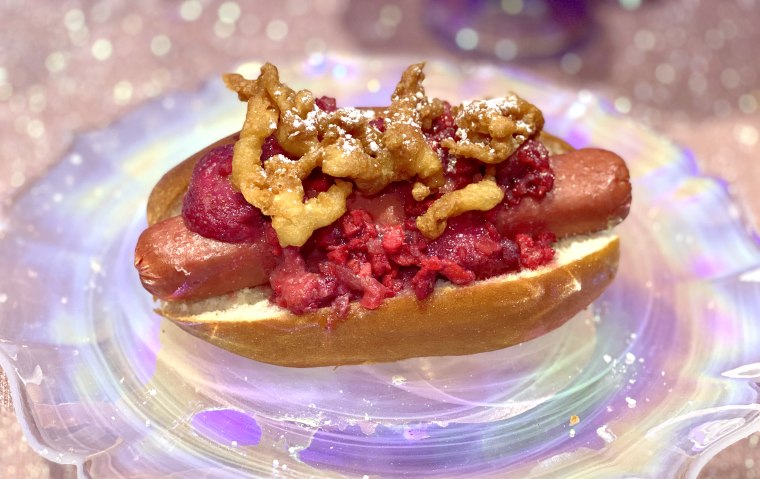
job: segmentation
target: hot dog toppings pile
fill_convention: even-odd
[[[500,275],[551,266],[556,239],[606,230],[626,217],[631,199],[627,168],[618,156],[603,150],[574,150],[562,141],[542,132],[544,120],[539,109],[513,93],[499,98],[466,101],[458,105],[425,96],[423,64],[410,65],[403,74],[386,108],[337,108],[334,98],[316,96],[307,90],[296,91],[281,82],[276,67],[265,63],[258,78],[251,81],[236,74],[225,75],[225,83],[248,105],[245,121],[240,133],[221,140],[168,173],[155,189],[149,203],[149,227],[139,239],[135,261],[145,288],[166,302],[195,301],[230,294],[248,288],[269,287],[269,302],[298,315],[328,310],[328,330],[357,310],[377,310],[390,298],[410,294],[423,303],[441,282],[463,286]],[[181,200],[181,215],[174,214]]]
[[[416,229],[431,241],[443,234],[448,218],[474,210],[489,211],[503,200],[505,185],[496,185],[496,165],[503,163],[528,140],[537,136],[544,122],[540,110],[516,96],[494,100],[473,102],[453,108],[438,99],[429,102],[422,85],[422,64],[412,65],[404,73],[392,96],[390,105],[384,115],[376,117],[374,111],[320,106],[309,90],[296,92],[280,82],[276,67],[266,64],[257,80],[246,80],[238,75],[225,76],[226,83],[248,104],[246,120],[234,149],[231,182],[247,201],[270,218],[281,246],[303,246],[317,229],[331,225],[347,212],[347,199],[354,189],[366,195],[378,194],[395,182],[411,183],[413,200],[420,202],[432,196],[434,200],[416,220]],[[462,188],[454,188],[448,159],[457,157],[473,159],[483,164],[476,180]],[[304,181],[317,167],[330,180],[329,188],[305,200]],[[270,157],[263,156],[263,146],[271,138],[284,152]]]

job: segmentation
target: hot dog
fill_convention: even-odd
[[[216,142],[171,170],[155,186],[148,203],[148,227],[136,244],[135,261],[143,286],[162,302],[159,312],[193,334],[232,352],[273,364],[302,367],[396,360],[420,356],[467,354],[505,347],[537,336],[558,327],[598,296],[615,275],[619,253],[618,240],[608,229],[626,218],[632,192],[624,161],[612,152],[594,149],[573,150],[566,143],[541,131],[544,119],[536,108],[516,96],[464,104],[454,108],[438,100],[428,101],[421,87],[422,65],[413,65],[405,72],[388,108],[338,110],[327,100],[286,88],[270,64],[254,82],[233,75],[225,80],[249,106],[242,132]]]

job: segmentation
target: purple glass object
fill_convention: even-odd
[[[194,429],[203,436],[225,445],[232,444],[236,446],[252,446],[258,444],[262,434],[259,426],[254,418],[243,412],[232,409],[212,409],[196,413],[191,422]]]
[[[550,56],[565,51],[586,38],[591,28],[590,10],[586,0],[429,0],[426,9],[426,21],[430,28],[461,50],[486,54],[505,61],[516,59]]]

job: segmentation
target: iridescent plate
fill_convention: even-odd
[[[0,296],[0,363],[8,375],[18,416],[33,447],[51,461],[77,465],[81,477],[336,477],[692,477],[719,450],[759,429],[760,331],[760,251],[720,181],[700,175],[689,152],[615,113],[588,92],[568,92],[505,69],[431,62],[426,66],[428,94],[459,100],[516,91],[542,107],[550,130],[578,146],[594,145],[615,150],[628,160],[635,186],[632,214],[619,231],[624,245],[619,274],[613,284],[595,304],[555,332],[513,348],[465,357],[416,359],[387,364],[299,370],[266,365],[232,355],[188,335],[155,314],[151,297],[142,289],[132,264],[134,243],[145,225],[145,197],[162,173],[193,152],[241,127],[245,107],[215,79],[199,92],[170,94],[139,109],[114,125],[79,137],[73,148],[43,179],[17,198],[2,229]],[[295,86],[337,96],[341,104],[384,105],[406,62],[396,59],[364,60],[353,57],[331,57],[280,65],[282,77]],[[253,76],[258,65],[249,63],[240,69]]]

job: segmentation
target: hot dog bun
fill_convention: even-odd
[[[597,298],[611,281],[617,269],[619,254],[619,239],[611,233],[600,233],[582,238],[563,240],[556,248],[556,260],[549,266],[538,270],[499,276],[465,286],[448,285],[440,281],[432,295],[420,302],[412,293],[388,299],[377,310],[366,310],[354,304],[347,318],[331,330],[327,328],[331,309],[325,308],[301,316],[269,303],[270,288],[264,287],[250,288],[228,295],[192,302],[163,302],[158,311],[186,331],[225,350],[262,362],[291,367],[331,366],[392,361],[415,357],[471,354],[499,349],[535,338],[559,327]]]
[[[301,316],[269,303],[270,287],[262,286],[201,300],[160,302],[158,312],[191,334],[233,353],[263,362],[290,367],[316,367],[392,361],[414,357],[471,354],[499,349],[532,339],[559,327],[596,299],[613,279],[619,260],[619,241],[617,236],[607,231],[580,237],[567,238],[556,244],[556,260],[541,269],[500,276],[462,286],[454,286],[440,280],[433,295],[420,302],[412,293],[388,299],[376,310],[367,310],[352,304],[348,317],[330,327],[331,309],[325,308]],[[188,185],[193,164],[212,147],[232,141],[230,136],[191,157],[167,173],[154,188],[148,203],[148,218],[150,225],[179,213],[182,197]],[[553,137],[546,140],[541,141],[554,142],[553,153],[558,154],[571,149],[567,144]]]

